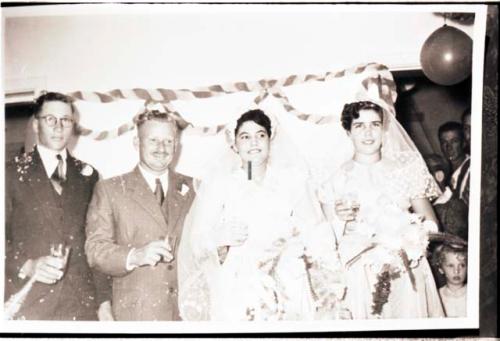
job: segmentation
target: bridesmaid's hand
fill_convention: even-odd
[[[348,222],[356,220],[357,213],[359,209],[359,205],[352,205],[354,204],[349,205],[343,200],[336,200],[335,203],[335,213],[340,220]]]

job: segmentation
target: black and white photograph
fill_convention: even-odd
[[[0,249],[3,298],[0,331],[10,333],[107,333],[122,334],[374,332],[459,332],[466,336],[497,336],[497,191],[498,7],[486,4],[455,4],[217,3],[93,3],[52,4],[2,3],[2,109],[0,135],[6,145],[3,151]]]

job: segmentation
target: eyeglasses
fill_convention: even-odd
[[[45,120],[45,123],[50,127],[54,127],[59,123],[57,122],[61,122],[61,125],[65,128],[71,127],[75,121],[71,118],[67,117],[58,118],[52,115],[48,115],[46,116],[39,116],[36,118]]]

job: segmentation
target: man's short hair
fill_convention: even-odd
[[[47,102],[53,101],[57,101],[69,104],[71,106],[72,112],[73,114],[77,114],[74,106],[72,97],[56,92],[48,92],[41,95],[34,101],[33,106],[33,115],[36,116],[39,114],[42,109],[44,103]]]
[[[462,140],[464,140],[464,138],[463,127],[461,123],[453,121],[448,121],[440,126],[438,130],[438,137],[441,138],[441,135],[446,132],[450,131],[454,131],[458,132]]]
[[[180,128],[177,121],[173,115],[168,113],[161,112],[156,110],[146,111],[138,115],[135,121],[136,126],[138,131],[142,125],[148,121],[152,121],[152,120],[166,123],[170,123],[174,128],[175,133],[178,134]]]

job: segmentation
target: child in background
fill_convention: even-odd
[[[439,292],[445,313],[447,317],[466,317],[467,287],[466,281],[467,275],[467,250],[466,246],[457,245],[443,244],[436,249],[439,272],[445,276],[446,284],[439,289]]]

